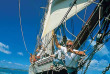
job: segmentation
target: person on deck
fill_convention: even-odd
[[[36,62],[36,61],[40,59],[40,55],[39,57],[37,53],[37,57],[35,52],[32,56],[32,53],[30,53],[30,59],[29,57],[30,61],[31,64]],[[40,46],[36,49],[36,52],[39,52]]]
[[[40,59],[40,55],[38,55],[41,50],[40,51],[41,47],[40,45],[36,50],[37,53],[36,58],[39,59]]]
[[[34,54],[33,56],[31,52],[30,54],[30,62],[31,64],[35,62],[36,61],[37,61]]]
[[[74,46],[72,41],[71,40],[67,40],[66,45],[66,47],[61,46],[58,42],[57,37],[56,39],[56,35],[54,35],[55,43],[56,45],[61,51],[64,55],[65,57],[65,65],[67,69],[68,74],[77,74],[78,60],[80,59],[80,55],[85,55],[84,51],[80,51],[73,49],[73,45]]]
[[[36,55],[37,59],[39,59],[45,57],[46,53],[45,52],[45,48],[43,46],[39,46],[36,50],[37,53],[38,51],[37,57]]]
[[[54,53],[56,54],[50,55],[50,57],[54,57],[55,59],[53,61],[54,66],[58,66],[56,65],[60,64],[64,65],[64,59],[63,61],[64,57],[64,56],[61,51],[62,50],[58,50]]]

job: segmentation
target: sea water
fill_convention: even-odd
[[[28,74],[28,71],[15,70],[11,69],[1,69],[0,67],[0,74]]]

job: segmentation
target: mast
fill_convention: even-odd
[[[52,55],[54,52],[54,38],[52,38]],[[54,29],[52,32],[52,35],[54,35]]]
[[[45,52],[50,55],[52,54],[52,42],[51,40],[48,44],[48,42],[52,35],[52,30],[51,32],[47,34],[47,35],[42,38],[41,37],[42,43],[42,45],[47,48],[44,48],[47,50]],[[52,3],[53,0],[48,0],[47,12],[46,10],[45,15],[43,23],[43,30],[42,34],[43,34],[45,26],[47,26],[45,25],[49,23],[48,22],[50,15]]]
[[[74,44],[74,48],[78,49],[83,43],[87,38],[95,27],[98,25],[99,15],[99,10],[98,5],[93,12],[84,26],[84,27],[80,32],[80,33],[77,37],[77,39],[75,39]],[[102,8],[101,12],[102,14],[100,16],[100,20],[104,17],[106,17],[110,12],[110,3],[109,5],[110,1],[108,0],[105,1],[101,0],[100,1],[100,2],[103,1],[102,5],[103,5]],[[106,4],[107,4],[107,5],[106,6]]]

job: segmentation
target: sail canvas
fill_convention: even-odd
[[[71,6],[71,4],[72,4],[74,0],[53,0],[55,1],[52,0],[50,3],[49,12],[46,14],[48,14],[44,24],[44,28],[43,33],[41,38],[42,38],[47,34],[60,25],[60,23],[63,18],[68,10]],[[71,10],[68,15],[66,19],[67,20],[73,16],[77,13],[79,12],[92,3],[93,0],[77,0],[76,3]]]

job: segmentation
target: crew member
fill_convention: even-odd
[[[55,43],[56,45],[61,51],[65,56],[65,63],[67,70],[68,73],[71,74],[77,74],[78,60],[80,59],[80,55],[85,55],[84,51],[79,51],[75,49],[73,49],[73,45],[74,46],[72,41],[71,40],[67,40],[66,45],[66,47],[61,46],[58,42],[57,37],[56,39],[56,35],[54,35]]]

